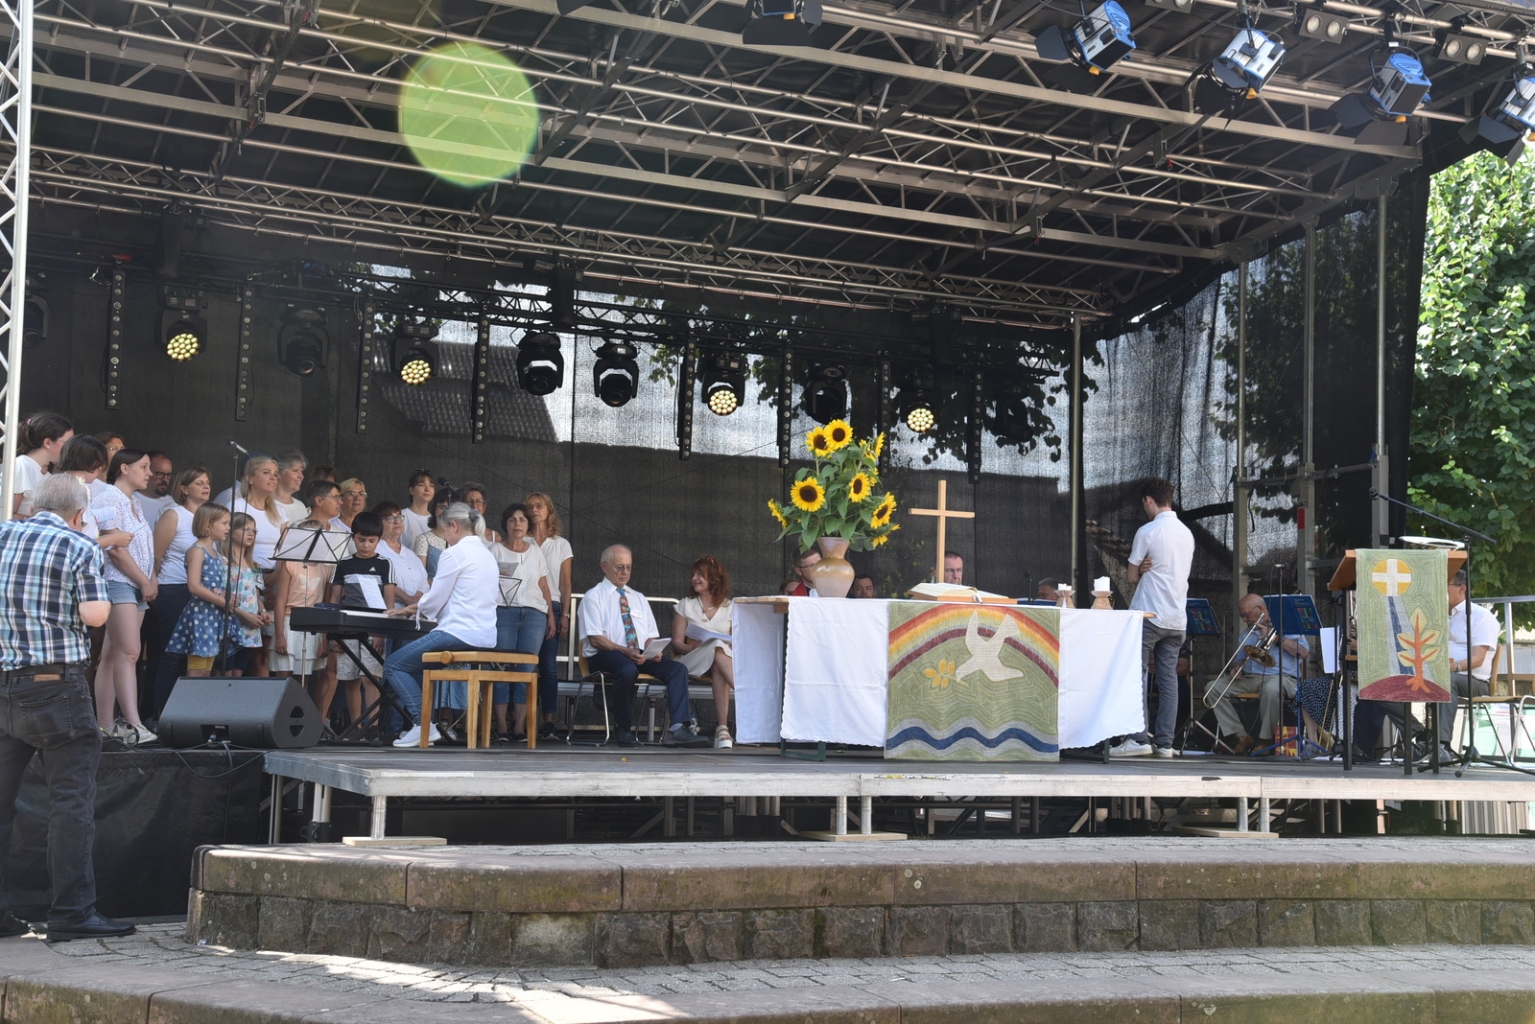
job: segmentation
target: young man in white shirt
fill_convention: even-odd
[[[646,661],[643,652],[648,643],[660,635],[646,597],[628,585],[633,569],[632,552],[622,545],[612,545],[603,551],[600,564],[605,579],[585,594],[580,606],[580,633],[589,670],[610,676],[617,723],[617,743],[622,746],[639,745],[632,728],[632,702],[641,670],[661,680],[667,688],[669,728],[662,741],[668,746],[709,747],[713,741],[698,734],[692,725],[687,670],[681,663],[658,655]]]
[[[456,502],[439,515],[448,547],[439,560],[437,574],[418,604],[391,611],[391,616],[418,616],[436,621],[436,627],[425,636],[401,648],[385,659],[384,677],[416,724],[393,743],[400,748],[419,747],[423,717],[430,719],[430,710],[423,714],[421,698],[422,655],[438,651],[496,647],[496,613],[499,573],[494,558],[477,536],[475,527],[479,517],[466,504]],[[440,738],[434,723],[429,726],[432,742]]]
[[[1149,521],[1136,532],[1129,559],[1128,576],[1137,587],[1129,608],[1150,613],[1143,626],[1143,665],[1146,683],[1143,697],[1147,716],[1147,731],[1131,737],[1112,748],[1111,755],[1173,757],[1173,738],[1178,706],[1177,658],[1185,638],[1187,589],[1194,551],[1194,537],[1172,509],[1173,486],[1166,480],[1151,479],[1141,487],[1141,505]],[[1150,721],[1150,691],[1154,682],[1160,702],[1155,722]]]

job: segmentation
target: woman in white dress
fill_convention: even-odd
[[[730,692],[733,687],[733,651],[730,641],[713,638],[697,639],[686,636],[689,625],[728,637],[732,632],[733,604],[730,597],[729,573],[713,555],[704,555],[695,561],[691,568],[692,593],[679,602],[672,626],[672,644],[674,656],[683,663],[690,675],[711,680],[718,722],[715,734],[715,748],[720,749],[732,748],[733,742],[728,726]]]

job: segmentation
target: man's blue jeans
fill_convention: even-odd
[[[389,656],[384,664],[384,679],[398,696],[414,724],[421,724],[421,679],[424,668],[423,655],[440,651],[472,649],[474,645],[467,644],[450,633],[442,630],[434,630],[424,636],[402,647]]]
[[[586,660],[590,671],[608,673],[613,697],[615,728],[618,732],[633,729],[632,702],[636,691],[638,675],[642,672],[660,679],[666,685],[669,726],[687,722],[691,719],[687,670],[681,663],[670,659],[646,662],[642,667],[637,665],[629,658],[619,651],[600,651]]]
[[[1156,746],[1171,748],[1177,719],[1178,695],[1177,660],[1185,639],[1185,631],[1157,627],[1148,618],[1143,625],[1143,672],[1145,683],[1143,698],[1147,721],[1147,731],[1132,738],[1144,743],[1152,743]],[[1154,684],[1158,697],[1158,707],[1155,723],[1150,720],[1150,694]]]

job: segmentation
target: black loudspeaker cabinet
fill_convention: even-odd
[[[266,749],[288,749],[314,746],[320,738],[323,726],[317,708],[303,688],[292,677],[186,677],[178,680],[159,718],[158,736],[165,745],[176,748],[194,747],[209,741],[227,742],[239,747]]]

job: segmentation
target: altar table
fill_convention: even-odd
[[[734,601],[734,646],[737,735],[742,743],[821,742],[881,747],[886,745],[891,608],[933,608],[933,602],[777,597]],[[1109,737],[1145,730],[1141,667],[1142,612],[1062,608],[1059,621],[1058,744],[1063,749],[1090,747]]]

